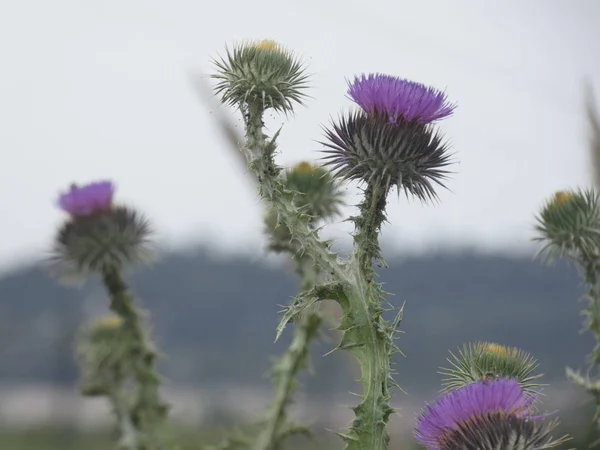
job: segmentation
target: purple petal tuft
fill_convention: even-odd
[[[111,206],[114,193],[114,184],[109,181],[102,181],[93,183],[80,187],[72,185],[69,192],[60,195],[58,203],[61,209],[73,216],[88,216],[96,212],[107,209]]]
[[[524,392],[515,379],[498,379],[500,380],[473,383],[442,396],[433,405],[427,405],[418,417],[415,429],[415,437],[423,445],[430,449],[439,449],[445,436],[458,428],[458,426],[476,418],[492,413],[502,413],[518,417],[529,416],[535,397]]]
[[[367,114],[381,114],[385,116],[394,124],[401,119],[408,121],[414,121],[425,124],[450,116],[456,106],[446,102],[446,94],[434,88],[408,80],[382,74],[363,75],[355,77],[354,81],[349,84],[348,94]]]

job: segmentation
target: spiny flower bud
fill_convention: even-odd
[[[557,424],[553,422],[546,424],[542,421],[546,416],[533,416],[531,412],[535,397],[523,391],[515,379],[503,379],[475,382],[441,396],[432,404],[426,406],[418,417],[415,432],[416,439],[428,449],[444,450],[529,450],[553,448],[563,443],[567,438],[551,439],[550,434]]]
[[[107,395],[114,386],[127,378],[130,368],[130,353],[129,342],[123,328],[123,320],[117,316],[108,316],[87,324],[80,332],[76,344],[76,357],[81,373],[80,387],[83,395],[92,396]]]
[[[312,226],[317,220],[332,218],[339,214],[339,207],[342,203],[342,194],[338,185],[329,172],[321,167],[313,165],[307,162],[301,162],[291,169],[282,174],[282,180],[287,190],[291,191],[295,194],[293,200],[295,206],[305,214],[311,217]],[[292,251],[294,254],[296,250],[290,247],[291,233],[284,223],[278,223],[276,210],[270,209],[267,213],[264,220],[266,233],[269,237],[269,250],[276,252]]]
[[[312,217],[325,219],[333,217],[339,214],[339,207],[342,203],[342,194],[338,185],[327,170],[306,162],[302,162],[295,166],[292,170],[288,170],[285,176],[285,184],[287,189],[296,193],[294,200],[295,205],[305,213]]]
[[[54,248],[54,260],[78,273],[85,273],[91,271],[102,271],[107,268],[118,269],[128,264],[147,260],[150,254],[149,243],[150,230],[149,223],[135,211],[130,208],[112,205],[114,186],[111,182],[107,182],[94,183],[81,187],[72,185],[70,190],[59,197],[59,206],[71,216],[58,231]]]
[[[277,111],[287,112],[292,110],[294,103],[302,104],[306,95],[301,91],[307,87],[308,76],[304,72],[304,66],[292,53],[284,49],[278,44],[270,40],[248,43],[238,46],[231,51],[227,49],[227,57],[214,61],[217,71],[212,77],[219,80],[215,88],[216,93],[222,96],[222,102],[233,106],[237,106],[258,103],[265,109],[272,108]]]
[[[363,110],[342,117],[325,131],[328,142],[321,143],[328,148],[324,159],[336,175],[344,179],[380,184],[387,190],[394,186],[423,200],[436,198],[434,184],[444,187],[442,182],[448,173],[444,168],[450,164],[447,145],[442,141],[442,137],[428,125],[432,121],[451,115],[455,106],[447,104],[443,93],[420,84],[387,75],[373,74],[359,77],[349,84],[348,94]]]
[[[450,352],[451,357],[446,360],[451,364],[451,368],[442,368],[440,373],[445,376],[443,383],[443,391],[446,392],[480,380],[491,380],[499,378],[507,378],[516,379],[526,392],[533,392],[541,385],[535,382],[543,375],[533,373],[538,366],[537,360],[529,354],[519,349],[488,342],[475,342],[477,343],[464,345],[457,355]]]
[[[553,260],[568,255],[600,255],[600,209],[598,195],[591,189],[585,191],[581,190],[573,191],[559,191],[545,204],[536,218],[537,222],[536,229],[539,234],[535,240],[544,244],[541,253],[545,254],[548,259]]]

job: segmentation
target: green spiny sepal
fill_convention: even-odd
[[[302,90],[307,87],[308,74],[306,76],[304,65],[290,52],[284,49],[273,41],[266,40],[256,43],[248,43],[237,46],[232,51],[226,50],[227,56],[219,61],[213,61],[218,71],[212,77],[218,80],[215,90],[220,95],[223,103],[238,106],[251,103],[259,103],[264,110],[271,108],[277,111],[287,112],[292,111],[294,102],[302,105],[306,96]]]
[[[578,256],[582,254],[597,254],[600,249],[600,204],[598,195],[591,189],[587,190],[563,191],[556,193],[552,199],[546,202],[537,217],[536,231],[540,234],[534,240],[544,244],[540,252],[545,255],[547,259],[551,261],[564,256]]]
[[[528,392],[533,392],[543,385],[536,382],[543,374],[533,374],[538,365],[537,360],[529,354],[517,348],[504,346],[488,342],[477,342],[472,344],[467,344],[458,350],[458,356],[450,352],[451,357],[446,360],[451,364],[451,368],[441,368],[440,373],[445,376],[442,383],[443,387],[442,392],[448,392],[480,380],[500,378],[516,378],[523,389]]]
[[[571,439],[567,436],[556,439],[550,435],[558,425],[557,420],[546,423],[540,420],[532,420],[526,417],[501,413],[489,413],[485,415],[476,417],[465,423],[458,424],[455,430],[448,432],[438,449],[442,450],[541,450],[555,448]]]
[[[147,262],[153,257],[153,252],[150,239],[152,232],[149,222],[135,210],[123,206],[119,206],[84,217],[72,217],[60,228],[56,236],[52,261],[58,264],[65,275],[84,275],[90,272],[101,272],[108,268],[115,268],[120,269],[128,265],[140,262]]]
[[[76,344],[76,358],[81,372],[80,387],[83,396],[98,396],[109,395],[127,379],[131,370],[130,348],[126,333],[123,329],[123,320],[117,316],[108,316],[84,326],[79,335]]]

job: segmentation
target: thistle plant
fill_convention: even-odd
[[[547,262],[553,262],[560,258],[567,258],[575,263],[580,268],[583,279],[589,289],[584,298],[588,301],[583,312],[585,319],[584,328],[592,332],[596,343],[594,349],[589,357],[590,369],[587,377],[568,367],[566,371],[567,376],[573,383],[585,389],[595,399],[596,411],[594,419],[600,428],[600,379],[597,374],[600,363],[600,199],[594,188],[560,191],[545,203],[537,217],[536,230],[538,234],[535,240],[543,245],[540,253]],[[596,376],[590,374],[594,369]]]
[[[123,271],[133,263],[146,261],[150,253],[150,226],[146,219],[133,209],[113,204],[114,186],[109,180],[80,187],[72,185],[70,190],[59,197],[59,207],[70,215],[56,234],[53,260],[69,273],[84,276],[94,274],[99,274],[110,298],[109,307],[116,317],[96,324],[82,334],[78,347],[78,359],[83,373],[82,394],[92,396],[105,395],[112,404],[118,418],[121,435],[120,446],[128,450],[160,450],[165,448],[161,438],[168,409],[159,394],[160,380],[156,372],[155,365],[158,353],[148,333],[143,312],[135,306],[133,296],[123,278]],[[133,392],[127,388],[133,383]]]
[[[516,378],[496,378],[469,383],[443,394],[432,404],[426,405],[418,417],[415,429],[415,436],[418,442],[430,450],[538,450],[554,448],[566,442],[570,438],[566,436],[556,439],[552,438],[551,434],[558,424],[556,420],[545,422],[546,415],[535,415],[533,407],[538,395],[524,390]]]
[[[262,120],[267,109],[289,114],[305,101],[308,79],[304,66],[295,55],[271,41],[244,44],[226,52],[226,57],[215,61],[217,84],[215,88],[223,103],[239,108],[244,118],[246,141],[242,149],[248,161],[248,167],[259,181],[259,193],[272,209],[275,223],[284,225],[297,258],[306,258],[319,275],[309,282],[285,312],[277,332],[278,338],[288,322],[300,320],[308,309],[322,300],[336,300],[343,312],[340,328],[343,336],[337,348],[349,351],[360,364],[363,389],[362,402],[354,408],[355,418],[349,430],[339,434],[346,443],[346,449],[386,450],[389,440],[387,421],[394,410],[390,405],[393,386],[392,356],[400,351],[394,341],[404,308],[400,308],[391,323],[382,318],[385,304],[384,291],[375,280],[374,259],[384,266],[379,245],[379,232],[386,218],[387,196],[393,188],[424,201],[437,199],[435,185],[442,187],[450,160],[447,145],[431,123],[451,115],[454,108],[443,93],[415,82],[380,74],[357,77],[350,84],[348,94],[361,109],[344,115],[325,130],[326,163],[339,180],[357,181],[363,185],[363,199],[358,206],[359,215],[349,218],[355,225],[353,253],[344,259],[331,251],[331,242],[320,239],[309,212],[295,202],[296,194],[287,187],[281,176],[282,169],[274,160],[280,130],[269,138]]]
[[[296,320],[292,341],[283,355],[275,360],[272,370],[274,381],[274,398],[261,423],[256,427],[258,431],[254,437],[238,433],[227,438],[216,449],[221,450],[243,448],[255,450],[272,450],[281,448],[285,439],[295,434],[311,435],[308,427],[293,422],[288,419],[288,407],[292,404],[299,373],[309,365],[309,352],[311,344],[318,336],[320,325],[329,318],[317,306],[313,305],[302,313]],[[342,192],[327,170],[304,161],[281,175],[282,182],[289,191],[294,193],[294,205],[305,212],[311,218],[308,225],[314,229],[321,221],[333,218],[339,214],[339,207],[342,203]],[[311,259],[305,256],[294,257],[299,250],[285,224],[277,223],[277,213],[272,209],[265,216],[265,233],[268,239],[268,249],[273,252],[287,254],[294,258],[296,272],[300,280],[301,289],[306,290],[319,283],[319,272],[315,271]]]

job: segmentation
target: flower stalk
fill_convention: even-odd
[[[159,394],[160,380],[155,370],[155,361],[159,355],[144,331],[142,314],[134,305],[132,296],[118,270],[106,268],[102,274],[103,282],[110,296],[110,309],[123,319],[123,325],[129,345],[133,375],[138,387],[137,398],[131,409],[131,420],[134,426],[143,433],[140,439],[139,450],[158,450],[164,448],[160,443],[168,408],[162,401]]]

